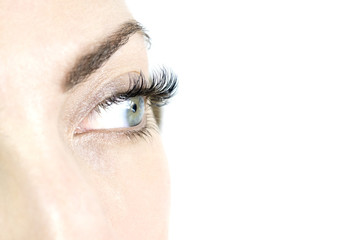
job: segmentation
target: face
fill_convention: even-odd
[[[28,1],[1,0],[0,7],[0,136],[0,239],[166,239],[169,196],[169,183],[167,166],[158,132],[154,103],[160,106],[169,95],[172,88],[167,81],[165,74],[158,74],[154,85],[150,86],[146,52],[146,35],[135,21],[121,0],[78,0],[50,1],[46,0]]]

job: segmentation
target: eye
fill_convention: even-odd
[[[101,103],[94,109],[90,113],[80,124],[76,130],[76,133],[81,133],[93,130],[108,129],[115,129],[128,128],[133,127],[139,125],[143,121],[145,109],[145,101],[143,96],[138,96],[125,99],[113,97]]]

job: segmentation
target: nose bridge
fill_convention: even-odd
[[[97,196],[85,176],[80,164],[59,143],[45,144],[39,139],[32,139],[26,138],[26,147],[16,147],[2,146],[3,152],[0,157],[6,164],[1,168],[0,178],[3,182],[0,186],[0,194],[7,198],[0,197],[0,224],[5,223],[9,228],[14,230],[14,234],[21,234],[22,230],[27,239],[113,239],[109,223],[104,214]],[[18,146],[22,145],[21,141]]]

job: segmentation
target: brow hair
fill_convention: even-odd
[[[103,40],[99,44],[95,49],[79,57],[76,61],[74,65],[71,69],[66,75],[65,86],[65,90],[69,90],[79,83],[84,81],[87,77],[93,73],[103,65],[120,47],[126,44],[131,36],[138,32],[142,34],[150,45],[150,38],[141,24],[136,21],[132,20],[122,24],[119,29]]]

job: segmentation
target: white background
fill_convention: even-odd
[[[128,4],[136,19],[145,25],[153,39],[150,57],[152,67],[164,63],[178,73],[180,84],[178,95],[166,109],[163,130],[164,144],[167,150],[172,178],[172,203],[170,233],[170,240],[233,239],[360,239],[360,45],[360,8],[357,1],[321,1],[317,0],[287,1],[253,1],[155,0],[128,0]]]

